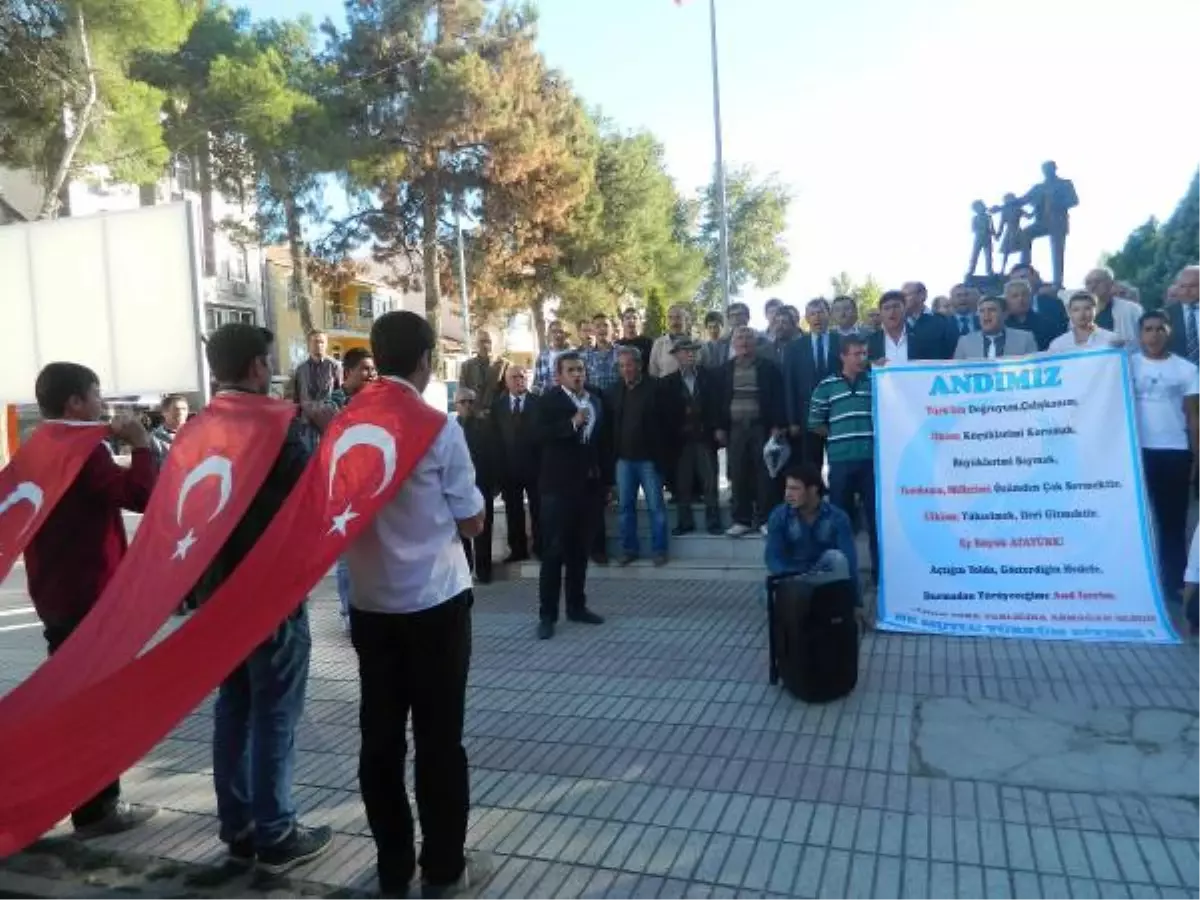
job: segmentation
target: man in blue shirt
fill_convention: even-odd
[[[844,571],[855,583],[856,603],[861,609],[862,599],[858,579],[857,552],[850,520],[845,512],[829,503],[825,498],[826,489],[819,469],[811,463],[802,463],[786,473],[785,502],[773,510],[768,520],[765,560],[768,571],[773,575],[793,574],[802,575]]]

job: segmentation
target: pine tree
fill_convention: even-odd
[[[196,15],[195,4],[181,0],[22,0],[0,3],[0,165],[32,170],[47,188],[38,218],[52,218],[58,214],[62,190],[71,176],[90,163],[106,164],[116,178],[140,183],[160,173],[168,157],[159,119],[163,93],[131,76],[131,66],[141,53],[170,50],[180,44]]]

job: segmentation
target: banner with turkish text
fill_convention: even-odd
[[[1177,642],[1156,576],[1126,353],[1119,350],[1090,351],[957,363],[888,366],[873,373],[877,500],[881,569],[878,609],[880,627],[894,631],[1092,641]]]
[[[138,654],[184,599],[240,520],[277,457],[295,410],[292,403],[251,393],[223,392],[181,429],[165,461],[144,514],[124,561],[91,611],[59,650],[13,691],[0,700],[0,728],[18,721],[22,715],[48,706],[119,669]]]
[[[365,388],[331,424],[304,475],[266,531],[232,575],[184,625],[141,656],[91,686],[44,711],[24,717],[18,727],[0,727],[0,857],[19,851],[59,821],[65,814],[131,766],[186,715],[284,619],[327,572],[346,546],[396,494],[445,424],[446,416],[430,407],[411,389],[384,379]]]
[[[110,429],[106,424],[52,419],[38,426],[27,441],[22,444],[9,464],[0,471],[0,581],[4,580],[41,525],[76,478],[89,456]]]

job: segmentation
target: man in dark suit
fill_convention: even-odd
[[[474,467],[476,485],[485,501],[485,517],[483,530],[473,538],[461,538],[468,562],[478,582],[486,585],[492,581],[492,545],[494,514],[494,500],[498,479],[498,464],[494,426],[483,413],[476,393],[472,388],[460,386],[456,392],[454,402],[457,420],[463,430]]]
[[[980,323],[977,309],[980,298],[978,291],[961,283],[956,285],[950,290],[951,320],[959,338],[980,331]]]
[[[790,346],[783,362],[783,374],[787,419],[794,452],[799,451],[804,459],[819,467],[823,465],[825,442],[822,436],[807,429],[810,401],[814,387],[826,376],[840,373],[840,336],[828,332],[829,308],[824,298],[817,298],[808,302],[805,313],[810,330]],[[796,458],[794,462],[799,463],[802,459]]]
[[[519,562],[530,558],[530,540],[527,536],[525,514],[525,497],[528,496],[530,525],[533,553],[539,552],[541,532],[538,481],[538,444],[536,432],[537,411],[541,398],[528,391],[526,371],[520,366],[510,366],[506,373],[507,392],[494,400],[490,418],[494,431],[501,494],[505,504],[506,523],[510,552],[505,563]]]
[[[599,398],[585,391],[585,366],[580,354],[568,350],[556,359],[558,385],[545,393],[537,410],[537,436],[540,446],[539,488],[542,506],[543,541],[539,582],[539,640],[552,638],[558,617],[560,593],[564,593],[567,620],[588,624],[603,624],[603,618],[587,608],[585,589],[593,508],[604,500],[612,482],[607,418]]]
[[[921,360],[943,359],[943,335],[926,326],[916,331],[910,327],[906,315],[907,300],[904,294],[897,290],[890,290],[883,294],[879,302],[880,327],[867,336],[868,358],[873,365],[892,364]],[[949,334],[957,333],[950,322]],[[945,317],[931,317],[940,320]]]
[[[740,537],[757,528],[764,528],[771,509],[773,489],[763,458],[763,448],[770,437],[786,433],[787,417],[781,369],[757,352],[757,336],[751,327],[740,327],[733,334],[734,358],[724,365],[719,395],[717,443],[728,448],[728,469],[733,495],[732,526],[725,532],[731,537]]]
[[[1200,289],[1200,266],[1192,265],[1181,270],[1168,290],[1168,304],[1164,307],[1171,329],[1169,351],[1200,366]]]
[[[696,361],[702,345],[690,339],[677,343],[672,350],[679,365],[676,371],[662,379],[660,389],[664,420],[663,430],[667,457],[675,472],[677,525],[671,534],[678,536],[695,531],[694,512],[692,506],[693,490],[697,480],[701,484],[708,534],[719,535],[721,531],[717,473],[714,465],[713,440],[717,425],[717,398],[719,371],[699,367]]]
[[[913,360],[943,360],[952,359],[959,335],[954,323],[946,317],[930,313],[926,308],[928,294],[924,284],[917,281],[905,283],[901,289],[905,302],[905,312],[910,342],[909,358]]]
[[[1053,285],[1048,285],[1043,282],[1037,269],[1031,265],[1019,264],[1010,271],[1009,280],[1024,280],[1029,283],[1031,291],[1030,309],[1044,322],[1047,334],[1050,340],[1066,332],[1070,326],[1070,322],[1067,310]]]

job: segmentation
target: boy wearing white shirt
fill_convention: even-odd
[[[463,430],[449,419],[397,494],[346,551],[351,583],[350,632],[359,663],[361,695],[360,790],[377,849],[380,892],[383,896],[405,896],[419,861],[425,897],[450,896],[481,880],[480,860],[466,860],[465,847],[469,801],[468,761],[462,742],[466,687],[471,653],[471,575],[460,538],[473,538],[484,529],[484,507]],[[410,312],[389,312],[375,321],[370,337],[378,374],[420,395],[429,383],[434,335],[426,320]],[[415,793],[423,838],[419,860],[415,852],[413,822],[405,786],[406,726],[411,711],[415,760]]]
[[[1095,297],[1087,291],[1076,291],[1070,296],[1067,309],[1070,325],[1068,331],[1051,341],[1048,348],[1051,352],[1058,352],[1079,349],[1093,349],[1124,346],[1125,342],[1114,333],[1095,324],[1097,302]]]
[[[1197,445],[1198,405],[1200,398],[1200,369],[1189,361],[1167,351],[1170,329],[1165,313],[1154,311],[1143,314],[1140,324],[1141,353],[1131,357],[1131,375],[1136,407],[1146,486],[1154,521],[1159,561],[1159,576],[1168,599],[1178,599],[1182,587],[1187,549],[1186,519],[1190,492],[1188,487],[1195,465],[1194,451]]]

